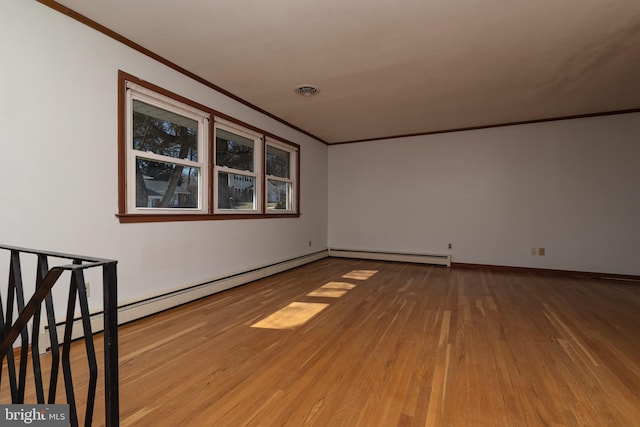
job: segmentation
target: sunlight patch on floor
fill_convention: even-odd
[[[349,279],[362,280],[367,280],[378,272],[377,270],[354,270],[341,277]]]
[[[343,295],[347,293],[347,290],[330,289],[326,289],[320,288],[307,294],[307,296],[314,297],[320,297],[339,298],[343,296]]]
[[[292,303],[262,320],[252,325],[253,328],[278,329],[291,329],[303,325],[312,318],[326,308],[330,304],[320,303],[292,302]]]
[[[329,282],[324,285],[320,288],[327,289],[351,290],[356,287],[356,285],[344,282]]]
[[[307,296],[314,297],[322,297],[337,298],[341,297],[347,293],[347,291],[352,289],[357,286],[349,283],[339,282],[329,282],[317,289],[307,294]]]

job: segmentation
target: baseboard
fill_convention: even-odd
[[[477,264],[453,262],[450,267],[454,268],[477,269],[498,271],[507,272],[532,273],[541,274],[549,274],[592,278],[607,279],[629,281],[640,281],[640,276],[632,275],[606,273],[551,269],[525,267],[482,264]]]
[[[231,275],[212,279],[205,282],[194,284],[167,292],[120,304],[118,308],[118,324],[123,324],[167,310],[214,294],[316,261],[328,257],[328,249],[313,253],[263,266]],[[91,326],[93,333],[101,332],[104,328],[103,321],[103,312],[96,312],[90,316]],[[46,326],[41,332],[39,338],[39,349],[43,352],[49,349],[50,345],[48,328]],[[72,339],[80,338],[84,335],[80,318],[74,320]],[[57,331],[59,339],[64,335],[64,323],[60,321],[57,325]]]
[[[337,257],[374,260],[391,261],[440,265],[449,267],[451,264],[451,254],[426,254],[412,253],[390,252],[359,250],[345,249],[329,248],[329,257]]]

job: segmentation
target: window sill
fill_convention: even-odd
[[[236,214],[231,213],[227,214],[115,214],[120,223],[134,223],[157,222],[197,221],[226,220],[249,219],[285,218],[297,218],[301,215],[298,213],[282,213]]]

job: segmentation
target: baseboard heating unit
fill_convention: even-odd
[[[339,249],[331,248],[329,251],[329,256],[334,257],[352,258],[373,260],[392,261],[438,265],[450,267],[451,265],[451,254],[427,254],[409,253],[391,252],[373,251],[359,250]]]

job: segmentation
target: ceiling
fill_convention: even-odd
[[[107,1],[57,0],[61,4],[85,16],[209,82],[328,143],[352,141],[633,109],[640,107],[640,0],[545,0],[527,1],[487,0],[282,0],[271,2],[248,0],[111,0]],[[294,87],[305,84],[317,85],[320,94],[306,98],[294,93]]]

